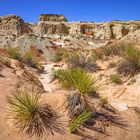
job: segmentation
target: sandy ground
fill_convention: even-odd
[[[66,130],[66,134],[61,134],[55,133],[54,137],[50,135],[49,136],[45,136],[41,139],[44,140],[103,140],[101,139],[108,140],[139,140],[140,138],[140,119],[138,115],[133,110],[128,108],[128,109],[120,111],[119,113],[128,126],[124,129],[110,124],[106,129],[106,134],[103,134],[96,131],[90,130],[92,129],[82,128],[82,129],[79,134],[70,134]],[[19,134],[17,130],[12,126],[7,117],[7,109],[6,111],[7,106],[6,97],[7,95],[11,95],[11,93],[16,87],[19,82],[18,74],[22,71],[18,68],[15,75],[14,69],[4,67],[0,73],[1,74],[0,79],[0,132],[0,140],[36,140],[36,138],[32,137],[28,137],[23,134]],[[120,92],[116,92],[120,89],[123,89],[124,85],[117,86],[110,84],[100,91],[100,95],[108,97],[110,102],[115,102],[116,100],[119,102],[127,104],[127,106],[136,106],[140,105],[140,97],[139,93],[140,89],[136,83],[135,86],[127,86],[127,88],[124,93],[120,97]],[[48,103],[51,107],[63,117],[61,118],[64,122],[69,120],[69,118],[65,109],[66,105],[66,96],[67,92],[64,90],[56,90],[49,93],[49,92],[42,94],[42,98],[44,103]],[[53,86],[56,87],[55,83],[51,83],[50,85],[53,89]],[[101,73],[105,73],[104,69]],[[110,71],[106,72],[110,74]],[[63,127],[66,129],[67,130],[67,127]],[[67,123],[64,124],[67,125]]]

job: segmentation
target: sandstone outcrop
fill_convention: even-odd
[[[37,48],[41,48],[44,53],[46,51],[44,46],[51,46],[72,47],[76,48],[83,47],[87,48],[98,47],[103,46],[115,40],[116,41],[121,40],[119,41],[130,40],[139,40],[140,32],[140,21],[136,20],[137,21],[125,21],[127,22],[119,21],[115,21],[98,23],[92,22],[67,22],[67,20],[64,15],[50,14],[41,14],[39,20],[38,24],[24,22],[22,18],[18,16],[14,15],[11,15],[0,17],[0,47],[20,47],[23,49],[27,49],[32,46],[36,47]]]
[[[138,31],[132,32],[126,36],[121,39],[120,42],[140,42],[140,30],[136,30]]]
[[[39,18],[39,21],[47,21],[60,22],[67,22],[67,20],[65,16],[64,15],[54,14],[41,14]]]
[[[12,47],[18,48],[19,47],[22,51],[26,52],[24,51],[29,51],[29,50],[34,48],[35,49],[42,53],[42,56],[46,59],[51,59],[51,56],[52,58],[55,50],[54,45],[55,44],[52,44],[51,40],[47,38],[48,39],[46,39],[42,37],[37,36],[33,34],[28,34],[20,36],[18,39],[16,39],[11,46]]]
[[[23,19],[18,16],[14,15],[10,15],[6,16],[0,17],[0,34],[5,35],[14,35],[18,36],[22,35],[26,33],[31,33],[32,31],[29,27],[23,20]]]
[[[37,33],[41,35],[46,34],[68,34],[68,27],[66,27],[66,25],[62,23],[54,23],[50,22],[52,23],[44,22],[42,22],[42,21],[38,23],[37,29]]]

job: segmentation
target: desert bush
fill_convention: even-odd
[[[40,66],[39,63],[38,59],[37,59],[31,51],[28,51],[24,53],[22,57],[24,63],[32,67],[37,68]]]
[[[21,88],[23,89],[19,89],[15,92],[14,92],[12,96],[8,96],[7,99],[9,105],[10,115],[10,119],[14,120],[13,121],[13,125],[21,131],[26,133],[28,135],[32,136],[34,135],[38,137],[42,137],[44,135],[42,134],[51,133],[54,131],[58,132],[59,130],[58,125],[56,122],[56,114],[51,110],[50,106],[47,105],[42,103],[40,99],[41,95],[37,90],[30,91],[26,89],[28,88]]]
[[[108,98],[106,97],[101,97],[99,101],[99,104],[102,106],[106,105],[107,103],[108,105]]]
[[[92,53],[91,57],[91,61],[92,59],[94,63],[95,62],[100,58],[96,53]]]
[[[108,68],[114,68],[116,65],[116,63],[112,61],[113,62],[109,62]]]
[[[95,55],[97,59],[101,59],[105,57],[117,55],[118,56],[122,56],[125,49],[127,45],[128,44],[120,43],[116,43],[118,44],[113,44],[100,47],[93,50],[94,57]]]
[[[68,66],[70,68],[74,68],[79,67],[89,71],[96,71],[96,66],[95,61],[93,57],[94,56],[90,57],[86,56],[86,57],[79,53],[75,53],[70,55],[69,56],[67,60]]]
[[[138,69],[140,66],[140,50],[133,45],[131,44],[129,44],[128,47],[125,48],[125,56],[126,60],[127,60],[132,63],[135,68]]]
[[[68,53],[65,49],[61,49],[59,50],[55,53],[55,54],[53,59],[51,59],[55,62],[58,62],[68,57],[69,54]]]
[[[69,129],[70,133],[73,133],[78,127],[91,119],[93,115],[93,112],[89,111],[84,111],[84,112],[80,114],[80,115],[76,117],[71,121],[69,125]]]
[[[140,50],[133,45],[135,44],[129,44],[125,47],[124,51],[123,60],[118,63],[117,68],[117,72],[124,75],[130,74],[134,74],[138,69],[139,71],[140,65]]]
[[[117,65],[116,70],[118,73],[123,75],[126,76],[126,75],[135,73],[136,69],[135,68],[134,63],[130,62],[126,60],[124,60],[120,61]]]
[[[21,56],[20,51],[18,48],[8,48],[7,51],[10,57],[14,59],[20,59],[20,54]]]
[[[69,68],[71,69],[67,69],[65,70],[61,69],[56,72],[56,76],[59,78],[61,83],[65,88],[70,89],[76,89],[81,93],[94,93],[99,89],[98,80],[94,77],[90,76],[86,70],[79,68]]]
[[[122,84],[123,82],[121,78],[118,74],[112,74],[111,76],[110,74],[110,79],[112,82],[113,83],[118,84]]]

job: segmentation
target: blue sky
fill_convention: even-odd
[[[38,20],[39,15],[43,13],[53,13],[64,14],[70,22],[71,21],[98,21],[96,22],[115,20],[123,20],[140,19],[140,0],[0,0],[0,16],[6,15],[9,14],[15,14],[22,17],[25,21],[32,22],[37,22]]]

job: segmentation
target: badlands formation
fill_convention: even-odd
[[[41,14],[37,23],[26,23],[21,17],[14,15],[1,16],[0,19],[0,140],[34,140],[38,139],[47,140],[113,140],[140,140],[140,74],[139,70],[140,60],[140,53],[135,53],[133,58],[139,59],[135,70],[125,53],[123,55],[119,52],[122,51],[124,46],[132,46],[128,43],[135,45],[139,50],[140,46],[139,44],[140,36],[140,20],[122,21],[116,20],[108,22],[104,22],[100,23],[80,21],[81,22],[69,22],[64,15],[52,14]],[[49,104],[49,106],[59,114],[61,121],[64,122],[64,133],[54,132],[54,135],[50,134],[39,137],[34,136],[30,137],[27,133],[19,133],[18,128],[14,127],[13,123],[9,117],[9,106],[6,99],[7,96],[11,96],[13,92],[21,87],[28,88],[28,90],[32,90],[32,88],[37,88],[41,93],[41,98],[43,98],[43,102]],[[101,86],[97,94],[90,96],[92,105],[94,109],[95,114],[91,122],[80,124],[74,133],[69,133],[69,123],[71,119],[67,105],[71,93],[75,94],[77,89],[67,90],[60,84],[57,76],[53,73],[59,69],[65,69],[69,68],[69,62],[73,67],[78,64],[78,67],[86,68],[86,71],[92,75],[96,76]],[[38,58],[39,67],[36,67],[36,63],[32,64],[28,63],[31,61],[26,61],[19,57],[16,59],[14,50],[9,52],[10,48],[15,48],[21,51],[22,53],[30,51]],[[64,51],[72,56],[66,61],[66,57],[63,56]],[[92,61],[88,61],[88,57],[92,57]],[[32,56],[28,55],[30,59],[32,61]],[[74,109],[78,108],[79,103]],[[127,60],[127,63],[121,63],[125,61]]]

